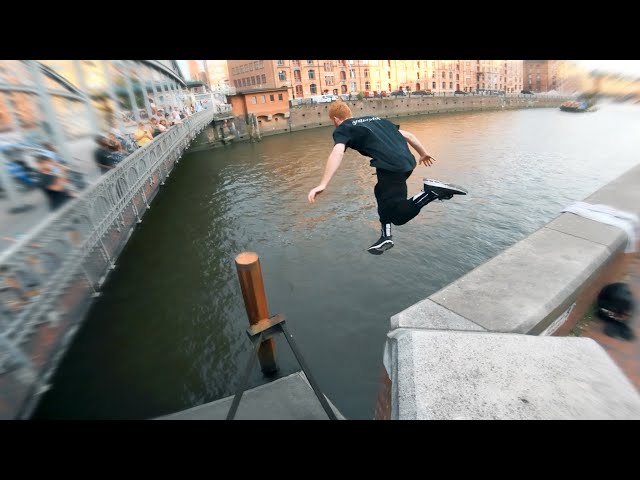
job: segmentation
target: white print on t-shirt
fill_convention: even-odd
[[[379,117],[373,117],[369,118],[364,118],[353,120],[352,121],[352,125],[356,125],[356,124],[370,121],[375,120],[381,120],[381,118]]]

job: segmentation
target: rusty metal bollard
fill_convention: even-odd
[[[249,321],[252,326],[262,322],[267,323],[269,318],[268,308],[260,264],[258,255],[254,252],[244,252],[237,255],[235,259],[236,268]],[[267,375],[272,374],[278,371],[278,367],[276,363],[275,338],[268,338],[261,343],[258,352],[258,357],[261,367],[263,373]]]

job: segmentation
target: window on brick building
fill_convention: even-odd
[[[260,98],[260,102],[262,103],[266,103],[266,97],[265,95],[261,95]]]
[[[252,96],[251,99],[251,104],[257,104],[257,100],[256,96]]]
[[[273,102],[275,101],[275,99],[274,95],[270,95],[270,101]]]
[[[278,100],[281,101],[283,100],[283,94],[278,94]]]
[[[286,72],[282,70],[281,69],[278,73],[279,80],[284,81],[286,81]]]
[[[315,70],[312,69],[308,71],[308,78],[311,79],[315,79]]]
[[[316,84],[311,84],[310,87],[310,93],[312,94],[316,94],[317,92],[317,88]]]

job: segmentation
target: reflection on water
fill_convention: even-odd
[[[248,356],[247,322],[233,260],[238,253],[249,249],[260,255],[271,314],[283,313],[321,387],[347,418],[371,418],[381,369],[382,353],[390,316],[423,299],[550,221],[568,204],[585,197],[637,163],[640,110],[631,106],[610,106],[592,114],[576,115],[549,109],[439,115],[396,119],[402,127],[416,133],[438,161],[431,167],[419,167],[409,181],[410,196],[420,188],[422,175],[468,187],[469,195],[445,203],[433,202],[408,224],[394,229],[395,248],[376,258],[365,250],[379,235],[373,188],[376,180],[366,159],[349,150],[330,186],[312,206],[306,201],[307,191],[318,183],[332,145],[330,127],[264,138],[259,144],[244,143],[213,151],[193,153],[184,158],[132,238],[105,289],[64,360],[35,417],[40,418],[152,418],[232,394]],[[279,341],[278,350],[283,375],[298,368],[285,343]],[[254,372],[252,385],[262,382],[258,371]]]

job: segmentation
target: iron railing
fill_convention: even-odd
[[[98,292],[135,224],[139,222],[153,195],[171,172],[173,166],[196,136],[215,118],[217,112],[206,110],[188,118],[131,154],[120,164],[58,211],[53,213],[23,238],[0,255],[0,375],[18,366],[23,367],[35,378],[39,373],[32,363],[31,352],[25,348],[30,335],[38,325],[48,322],[54,324],[64,315],[71,316],[77,313],[78,301],[69,300],[70,290],[77,289],[80,296],[89,289],[89,297]],[[86,290],[76,288],[82,284]]]

